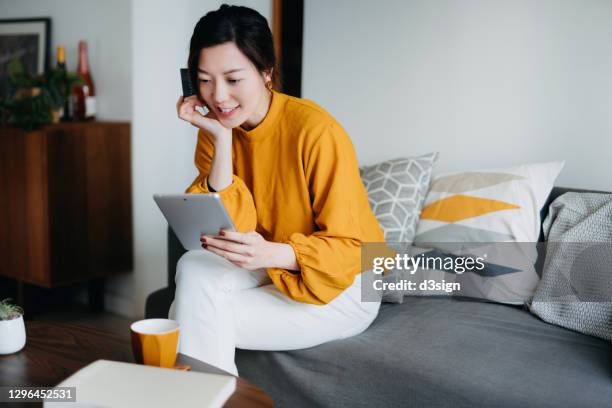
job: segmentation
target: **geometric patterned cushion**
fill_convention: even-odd
[[[433,177],[418,223],[414,244],[419,247],[435,249],[444,253],[459,255],[485,256],[487,265],[494,265],[496,273],[485,275],[476,271],[459,274],[452,271],[436,271],[441,281],[461,283],[461,292],[456,295],[485,299],[496,302],[512,304],[522,304],[533,296],[539,278],[533,266],[537,257],[536,244],[540,230],[540,212],[565,162],[558,162],[527,164],[508,168],[440,174]]]
[[[612,341],[612,277],[610,265],[612,265],[612,200],[612,194],[580,193],[565,193],[551,204],[549,214],[543,224],[544,235],[548,242],[542,278],[529,309],[544,321],[584,333]]]
[[[435,152],[417,157],[392,159],[375,165],[360,167],[360,174],[367,191],[369,203],[384,233],[386,242],[412,242],[414,237],[421,209],[425,200],[432,172],[433,166],[437,159],[439,153]]]

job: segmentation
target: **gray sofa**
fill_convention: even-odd
[[[236,361],[240,375],[268,392],[278,407],[579,407],[612,407],[612,348],[609,342],[545,323],[523,308],[466,299],[431,297],[406,297],[403,304],[382,304],[378,317],[368,329],[360,335],[307,349],[281,352],[237,350]],[[176,263],[184,251],[173,234],[169,230],[168,288],[158,290],[149,296],[146,307],[146,317],[165,317],[174,294],[174,276]],[[542,211],[542,220],[546,216],[550,202],[567,191],[586,191],[555,187]],[[536,269],[542,264],[544,254],[541,250]]]

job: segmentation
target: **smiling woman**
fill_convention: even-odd
[[[273,89],[275,58],[272,36],[266,20],[257,11],[244,7],[225,5],[205,15],[196,25],[191,41],[188,65],[193,82],[197,84],[197,95],[178,100],[178,116],[199,129],[195,160],[199,175],[187,189],[189,193],[218,192],[237,230],[201,237],[203,251],[188,251],[177,264],[176,293],[169,315],[181,324],[180,352],[237,374],[234,358],[235,349],[283,350],[304,348],[357,334],[365,330],[377,315],[380,302],[361,302],[361,242],[383,242],[383,234],[369,206],[365,189],[361,181],[353,145],[341,125],[327,112],[314,102],[285,95]],[[204,105],[210,109],[205,117],[196,109]]]
[[[202,49],[198,63],[196,80],[199,96],[216,115],[221,124],[230,129],[241,125],[244,129],[251,129],[257,126],[264,118],[268,110],[271,98],[271,91],[264,85],[271,82],[271,68],[267,71],[260,73],[255,66],[240,50],[234,42],[226,42],[219,45]],[[226,68],[225,64],[232,64]]]

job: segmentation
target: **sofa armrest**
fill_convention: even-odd
[[[176,266],[179,260],[184,253],[187,252],[178,239],[172,229],[169,226],[167,231],[168,241],[168,287],[174,291],[175,285]]]

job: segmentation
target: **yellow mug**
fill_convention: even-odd
[[[174,367],[177,355],[179,335],[179,325],[176,321],[168,319],[146,319],[135,322],[130,326],[132,346],[135,359],[137,363],[147,365],[168,368]]]

